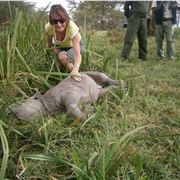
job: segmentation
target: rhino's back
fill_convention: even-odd
[[[95,102],[97,101],[98,97],[98,87],[96,83],[92,78],[87,75],[83,73],[82,74],[82,78],[80,82],[75,81],[73,78],[67,78],[63,80],[58,84],[54,87],[50,89],[44,94],[46,98],[47,97],[53,99],[56,101],[62,102],[62,103],[66,101],[79,101],[80,99],[83,100],[87,101],[90,99]]]

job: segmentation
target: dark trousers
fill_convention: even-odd
[[[124,46],[122,52],[122,57],[126,59],[128,59],[135,39],[137,36],[138,41],[139,51],[139,58],[145,60],[147,57],[147,18],[145,17],[140,17],[132,14],[128,20],[128,25],[124,41]]]

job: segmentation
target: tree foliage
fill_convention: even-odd
[[[79,5],[73,15],[73,17],[77,24],[83,27],[86,26],[87,29],[104,30],[117,28],[121,25],[124,20],[124,16],[122,11],[120,11],[120,10],[122,6],[122,2],[118,1],[87,1],[83,2],[80,2]]]
[[[16,12],[16,8],[25,12],[33,11],[34,5],[33,3],[29,3],[21,1],[0,1],[0,24],[5,23],[3,22],[11,21],[15,16]]]

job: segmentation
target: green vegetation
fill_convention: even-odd
[[[64,77],[62,73],[58,72],[56,65],[56,57],[45,50],[44,31],[44,25],[46,21],[41,13],[31,16],[23,12],[16,11],[15,19],[10,23],[6,23],[1,26],[0,38],[0,113],[0,136],[1,140],[0,147],[0,179],[49,179],[53,180],[60,179],[95,179],[99,180],[104,179],[159,179],[180,179],[180,139],[179,135],[180,125],[180,47],[180,30],[176,28],[175,37],[175,42],[177,61],[175,62],[170,61],[162,62],[157,60],[155,56],[155,37],[149,37],[148,42],[148,48],[149,52],[148,61],[144,62],[137,59],[138,48],[136,43],[134,44],[129,64],[120,60],[120,55],[123,43],[125,30],[105,32],[90,32],[82,34],[88,46],[83,59],[82,70],[95,70],[105,72],[111,76],[120,80],[125,79],[130,83],[127,94],[122,94],[120,89],[111,91],[99,100],[94,106],[96,111],[84,122],[79,123],[70,118],[64,113],[60,113],[55,117],[47,117],[39,120],[28,122],[19,121],[7,113],[8,107],[34,94],[37,89],[43,93],[52,85],[56,84]]]
[[[72,6],[77,8],[72,13],[74,18],[78,25],[81,25],[82,27],[87,26],[85,27],[89,29],[100,30],[107,30],[116,29],[122,27],[123,22],[126,22],[125,16],[124,16],[122,11],[119,10],[122,9],[123,3],[122,1],[86,1],[82,2],[82,0],[78,5]]]

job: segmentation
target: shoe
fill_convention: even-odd
[[[157,59],[161,61],[165,61],[167,60],[163,57],[158,56]]]
[[[169,59],[173,61],[176,61],[176,57],[170,57]]]
[[[140,60],[145,61],[147,60],[147,57],[139,57]]]
[[[165,61],[167,60],[163,57],[158,57],[157,60],[161,61]]]

